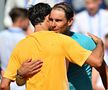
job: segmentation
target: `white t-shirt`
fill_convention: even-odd
[[[92,16],[90,16],[86,10],[84,11],[83,11],[75,16],[75,20],[73,26],[71,28],[72,31],[79,32],[85,34],[88,32],[89,32],[103,39],[106,33],[108,33],[108,11],[101,9],[100,9],[96,15]]]

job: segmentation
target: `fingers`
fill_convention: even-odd
[[[32,62],[31,66],[34,67],[38,65],[42,64],[44,63],[40,60],[39,60]]]
[[[28,67],[29,66],[33,67],[39,64],[44,63],[40,60],[34,60],[36,61],[32,61],[28,63]]]
[[[42,66],[43,62],[40,60],[36,60],[32,61],[32,59],[29,59],[25,61],[21,66],[18,71],[19,71],[20,75],[21,75],[25,77],[29,75],[33,72],[34,72],[34,70],[37,70],[38,71]],[[35,71],[35,72],[36,72],[36,71]]]
[[[27,62],[31,62],[32,60],[32,58],[31,58],[26,61]]]
[[[28,59],[27,60],[23,62],[23,64],[28,63],[32,61],[32,58]]]
[[[36,60],[38,61],[32,61],[30,62],[28,67],[30,71],[28,72],[28,76],[29,76],[33,75],[39,72],[40,70],[41,72],[41,68],[43,64],[44,63],[40,60]]]
[[[31,72],[30,75],[31,76],[36,74],[41,71],[41,68],[37,69]]]
[[[87,34],[92,38],[98,38],[98,37],[88,32]]]
[[[97,44],[98,40],[102,40],[101,39],[94,35],[90,33],[87,33]]]
[[[41,64],[35,65],[32,69],[32,71],[36,70],[41,69],[41,68],[43,64],[44,63],[39,63]]]
[[[43,64],[43,62],[39,60],[36,60],[38,61],[33,62],[31,66],[31,71],[37,70],[41,68]]]

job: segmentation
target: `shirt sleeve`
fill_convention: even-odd
[[[82,34],[78,33],[73,33],[75,34],[70,37],[72,38],[76,41],[84,48],[91,51],[95,49],[96,47],[96,45],[92,38]]]
[[[7,78],[11,80],[15,80],[15,77],[17,73],[18,68],[20,67],[20,63],[18,58],[17,55],[16,49],[15,49],[12,54],[9,61],[8,65],[4,74],[3,77]]]
[[[85,62],[91,53],[91,51],[85,49],[79,45],[76,41],[71,38],[67,36],[63,37],[62,41],[63,39],[63,48],[65,51],[64,50],[66,57],[66,58],[70,60],[70,62],[74,63],[80,66],[82,66]]]
[[[20,67],[23,62],[30,58],[30,55],[32,58],[32,55],[36,54],[33,52],[35,52],[34,48],[35,44],[34,42],[34,38],[29,37],[31,38],[27,37],[26,38],[20,41],[14,49],[11,56],[6,70],[4,74],[4,77],[10,79],[11,80],[15,80],[16,78],[17,71]]]
[[[26,44],[27,41],[28,40],[24,39],[22,40],[17,44],[12,53],[9,60],[7,67],[3,76],[3,77],[7,78],[11,80],[15,80],[16,78],[17,71],[20,67],[22,62],[22,59],[25,59],[21,57],[25,55],[23,51],[24,51],[23,48],[24,47],[24,49],[29,46],[27,45],[29,44]],[[26,58],[25,60],[27,60]],[[26,47],[25,46],[26,45]]]

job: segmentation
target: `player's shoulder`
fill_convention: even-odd
[[[86,35],[75,32],[74,33],[72,36],[73,37],[81,39],[92,40],[91,37],[87,36]]]
[[[70,37],[72,38],[78,41],[78,42],[82,42],[88,44],[86,43],[90,43],[95,44],[94,40],[90,37],[83,34],[81,34],[76,32]]]
[[[70,37],[77,41],[80,45],[89,50],[93,50],[96,46],[96,45],[92,38],[88,36],[78,33],[74,33],[72,37]]]

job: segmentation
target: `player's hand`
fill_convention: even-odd
[[[24,62],[21,66],[18,71],[18,74],[25,78],[29,77],[39,72],[41,69],[43,62],[40,60],[33,60],[32,62],[32,59],[28,59],[28,60]]]
[[[98,37],[90,33],[86,33],[95,41],[96,44],[100,43],[103,44],[103,41]]]

